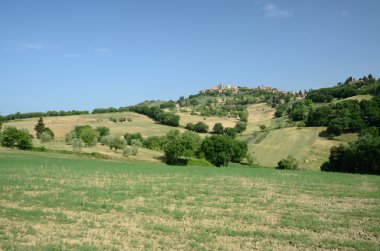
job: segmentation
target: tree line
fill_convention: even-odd
[[[351,97],[360,94],[372,94],[376,95],[380,93],[380,79],[376,79],[370,74],[359,79],[355,80],[351,77],[347,78],[344,83],[339,83],[335,86],[326,88],[322,88],[315,90],[311,90],[307,93],[306,98],[311,100],[314,102],[323,103],[327,103],[331,102],[334,98],[341,99]]]
[[[162,124],[177,127],[179,126],[180,117],[177,115],[171,112],[165,112],[162,108],[158,107],[150,107],[146,105],[135,105],[137,106],[133,106],[129,107],[129,110],[140,114],[143,114]]]

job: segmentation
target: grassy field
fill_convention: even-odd
[[[290,128],[285,128],[271,131],[267,137],[259,144],[249,144],[249,150],[253,151],[258,160],[261,165],[273,167],[277,165],[278,161],[285,158],[289,155],[293,155],[299,162],[301,167],[308,169],[319,169],[322,163],[327,160],[330,152],[330,148],[341,143],[347,143],[343,140],[330,140],[318,136],[321,131],[326,129],[322,127],[315,127],[297,128],[294,127]],[[349,137],[345,137],[348,139],[352,139],[356,138],[354,134]]]
[[[282,171],[270,169],[235,166],[219,168],[174,167],[141,163],[131,163],[72,158],[48,154],[13,151],[0,151],[0,250],[133,250],[150,249],[205,250],[308,250],[323,249],[348,250],[379,250],[380,240],[380,177],[375,176],[327,173],[312,171]]]
[[[335,103],[346,100],[355,100],[359,101],[364,100],[370,100],[374,97],[373,96],[369,94],[364,94],[366,95],[358,95],[350,97],[343,99],[335,99],[331,102]]]

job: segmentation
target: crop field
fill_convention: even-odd
[[[376,176],[329,173],[314,171],[282,171],[271,169],[233,166],[223,168],[180,167],[138,163],[82,159],[50,154],[2,150],[0,154],[0,250],[132,250],[151,249],[171,250],[302,250],[309,249],[378,250],[380,243],[380,177]]]
[[[63,140],[66,133],[72,130],[77,125],[84,125],[88,124],[94,128],[98,126],[105,126],[110,128],[111,134],[120,134],[140,132],[145,137],[150,136],[163,135],[174,128],[157,123],[148,117],[147,116],[131,112],[124,112],[122,113],[96,114],[55,117],[45,117],[44,122],[46,126],[51,128],[54,131],[56,140]],[[9,122],[5,123],[4,126],[14,126],[20,129],[28,129],[29,132],[34,134],[34,127],[38,120],[38,118],[30,118],[32,119],[27,119]],[[116,123],[109,120],[110,117],[117,118],[131,118],[132,122],[118,122]]]
[[[320,132],[327,128],[321,127],[314,127],[296,128],[287,128],[272,130],[266,138],[259,144],[249,144],[250,151],[253,151],[260,165],[273,167],[276,166],[279,160],[286,158],[289,154],[296,158],[299,162],[300,167],[307,169],[319,169],[322,163],[329,159],[328,158],[331,147],[346,142],[342,140],[330,140],[318,136]],[[350,134],[350,138],[354,138],[356,137]]]

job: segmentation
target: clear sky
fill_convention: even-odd
[[[78,109],[91,109],[101,107],[116,107],[132,105],[147,99],[174,99],[192,94],[220,83],[255,87],[262,84],[286,90],[308,89],[332,85],[350,76],[359,77],[370,73],[380,78],[380,0],[291,0],[287,1],[243,0],[180,0],[122,1],[68,0],[60,1],[0,0],[0,109],[1,115],[17,112]]]

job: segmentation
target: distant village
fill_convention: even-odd
[[[228,91],[232,91],[233,93],[237,93],[241,87],[239,86],[228,85],[222,84],[220,84],[209,89],[201,90],[200,93],[205,93],[217,91],[220,92]],[[266,86],[262,85],[255,88],[251,88],[254,89],[263,90],[274,93],[284,93],[284,94],[288,93],[292,93],[300,97],[305,98],[303,97],[307,94],[305,93],[303,93],[291,92],[279,90],[270,86]]]

